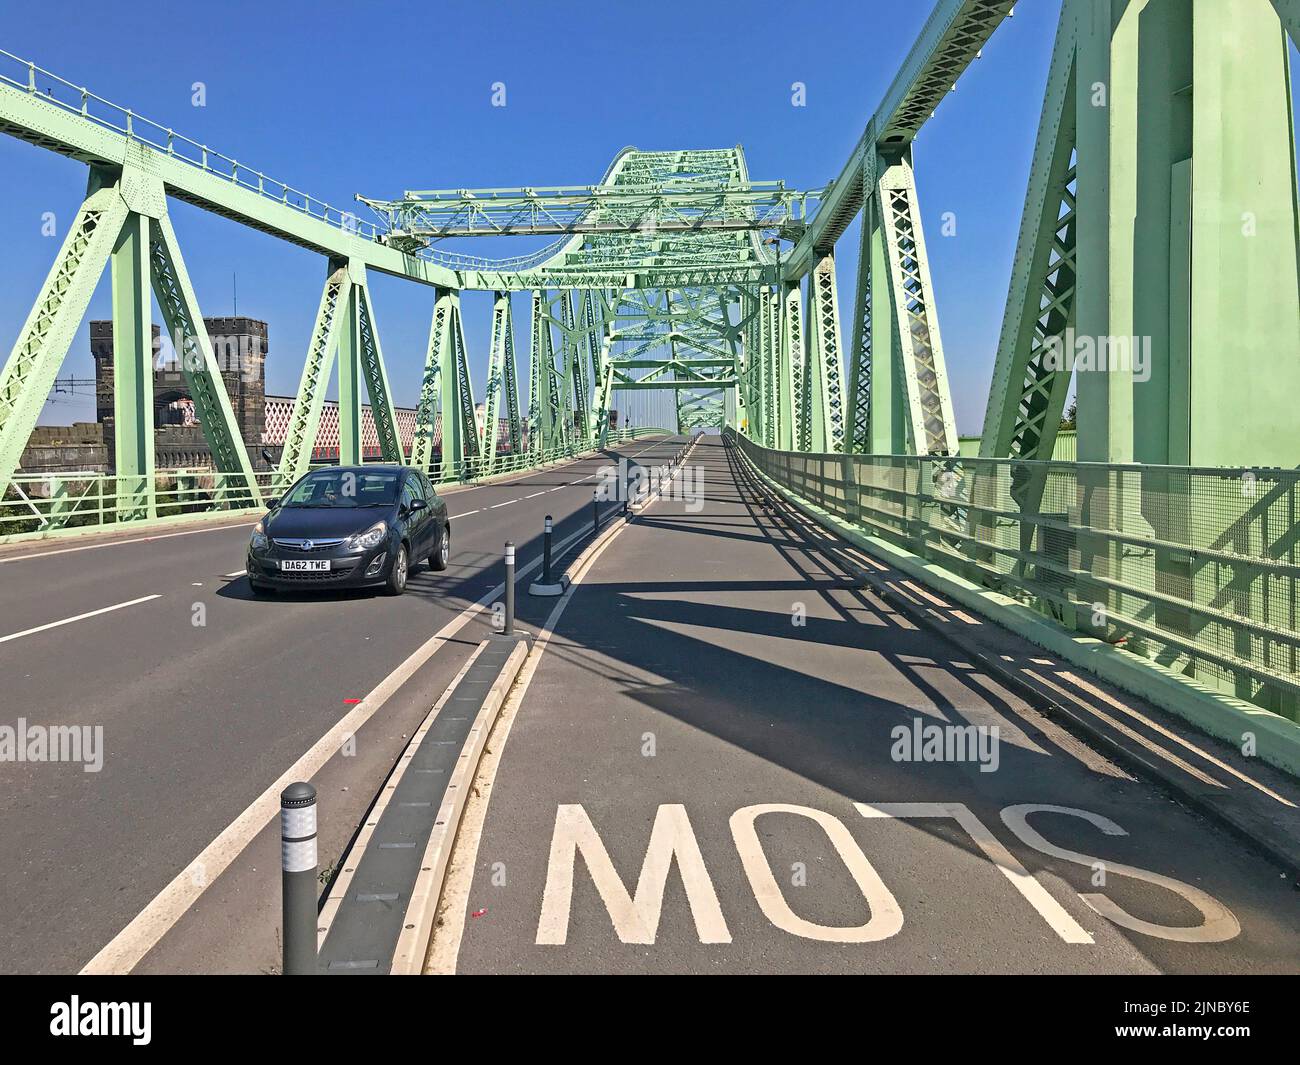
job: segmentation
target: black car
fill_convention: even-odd
[[[400,595],[405,589],[409,573],[425,558],[434,571],[448,566],[451,534],[447,506],[421,471],[400,466],[374,465],[317,469],[302,477],[278,500],[271,500],[269,513],[255,526],[248,547],[247,576],[253,592],[266,595],[277,588],[350,588],[382,585],[389,595]]]

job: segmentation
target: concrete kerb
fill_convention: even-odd
[[[441,897],[451,853],[473,780],[492,728],[529,652],[530,642],[522,637],[510,654],[477,715],[446,790],[421,862],[421,871],[414,885],[390,970],[392,975],[416,975],[421,974],[432,936],[435,917]]]

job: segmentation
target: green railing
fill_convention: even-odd
[[[729,430],[728,434],[758,470],[797,496],[864,531],[1049,613],[1064,625],[1106,639],[1245,700],[1300,721],[1300,470],[1240,469],[937,457],[808,454],[768,450]]]
[[[144,527],[155,522],[193,520],[227,514],[232,516],[260,511],[260,500],[278,496],[290,486],[277,470],[259,471],[255,476],[258,498],[249,489],[242,474],[222,473],[206,469],[180,469],[157,471],[151,480],[141,477],[120,477],[96,471],[15,474],[0,504],[0,544],[68,533],[81,533],[129,525]],[[482,457],[458,463],[435,464],[427,472],[436,485],[472,483],[484,478],[522,472],[589,453],[595,445],[584,440],[543,451],[525,451],[497,456],[492,462]],[[609,445],[666,433],[664,429],[640,428],[610,432]]]

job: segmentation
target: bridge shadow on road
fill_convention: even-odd
[[[1153,785],[1138,780],[1056,726],[986,672],[972,656],[878,597],[843,560],[802,536],[794,522],[759,505],[719,447],[702,447],[695,454],[707,467],[713,502],[700,514],[662,503],[639,518],[580,585],[551,642],[533,690],[546,704],[580,701],[584,731],[653,730],[655,714],[680,723],[699,736],[698,751],[681,756],[683,801],[748,770],[750,755],[853,802],[964,803],[1000,838],[1009,838],[999,812],[1010,804],[1039,803],[1092,811],[1118,822],[1130,834],[1112,838],[1077,818],[1039,814],[1041,829],[1059,846],[1164,873],[1233,898],[1232,908],[1242,922],[1274,920],[1272,891],[1241,890],[1241,881],[1274,877],[1233,840],[1217,837],[1214,854],[1204,848],[1206,824]],[[1158,969],[1196,969],[1213,952],[1213,967],[1248,969],[1258,964],[1261,943],[1203,946],[1138,935],[1089,914],[1078,897],[1070,911],[1099,937],[1115,944],[1121,939]],[[904,761],[894,756],[898,726],[908,730],[921,724],[996,726],[1001,731],[997,770],[984,773],[975,761]],[[1105,890],[1120,906],[1144,918],[1170,926],[1199,924],[1198,911],[1166,888],[1117,874]],[[1009,839],[1016,857],[1032,874],[1084,894],[1097,891],[1089,867],[1051,857]],[[986,862],[978,845],[949,818],[909,819],[907,827]],[[1004,664],[1014,667],[1042,664],[1041,652],[1025,643]],[[1264,950],[1281,969],[1295,964],[1281,941]],[[571,771],[586,781],[592,769],[575,751]],[[634,788],[635,772],[612,787]],[[791,801],[780,793],[758,801]],[[1060,945],[1044,924],[1038,931]]]

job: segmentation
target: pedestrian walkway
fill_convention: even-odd
[[[493,735],[495,775],[478,783],[488,803],[480,837],[457,841],[475,855],[456,969],[465,972],[1295,972],[1300,954],[1300,921],[1290,880],[1242,842],[1040,714],[970,655],[880,596],[852,565],[788,515],[763,508],[720,440],[706,437],[688,461],[701,470],[702,499],[656,502],[615,539],[576,586],[519,707]],[[1003,645],[1012,660],[1031,651]]]

